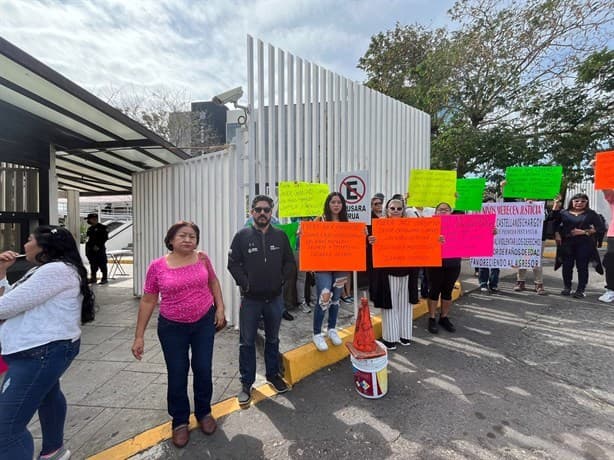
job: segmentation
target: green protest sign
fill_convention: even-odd
[[[480,211],[482,206],[483,197],[486,181],[484,178],[471,178],[469,179],[457,179],[456,186],[457,199],[455,209],[465,211]]]
[[[507,198],[540,199],[551,199],[557,195],[560,191],[562,176],[562,166],[533,166],[531,167],[508,167],[506,170],[506,183],[503,189],[503,196]]]
[[[273,226],[280,229],[284,231],[288,238],[292,249],[294,251],[296,250],[297,238],[297,234],[299,225],[299,221],[286,224],[273,224]]]

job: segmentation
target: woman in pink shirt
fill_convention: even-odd
[[[148,268],[142,297],[140,303],[134,343],[131,352],[140,361],[144,352],[144,335],[146,327],[159,298],[161,297],[157,329],[167,368],[168,380],[167,401],[169,414],[172,418],[172,441],[178,447],[184,447],[189,439],[189,424],[190,406],[187,389],[189,368],[191,363],[193,374],[195,416],[203,432],[209,435],[215,431],[216,423],[211,415],[212,381],[212,360],[215,331],[225,327],[224,305],[220,284],[208,257],[202,252],[197,251],[200,233],[199,228],[192,222],[180,221],[169,228],[164,241],[170,253],[151,262]],[[190,363],[189,354],[190,348],[192,358]]]

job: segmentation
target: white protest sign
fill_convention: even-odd
[[[342,172],[336,174],[336,186],[335,190],[342,194],[346,202],[349,221],[356,222],[364,222],[370,225],[371,221],[370,199],[369,190],[369,173],[364,169],[359,171]]]
[[[544,202],[513,202],[507,203],[484,203],[481,212],[485,214],[493,213],[497,214],[496,221],[497,234],[494,239],[494,253],[492,257],[479,257],[470,259],[472,267],[497,268],[533,268],[541,265],[542,240],[542,231],[544,219]]]

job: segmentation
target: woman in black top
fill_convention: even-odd
[[[427,267],[426,271],[429,287],[428,307],[429,311],[428,327],[428,331],[434,334],[438,333],[439,328],[438,324],[450,333],[455,332],[456,328],[447,317],[452,303],[452,294],[456,281],[460,275],[461,267],[461,258],[443,258],[441,267]],[[442,202],[435,209],[435,216],[448,215],[452,214],[452,208],[448,203]],[[439,320],[436,320],[436,310],[441,297],[441,310]]]
[[[566,296],[571,295],[573,268],[575,263],[578,273],[578,282],[577,289],[572,295],[576,298],[585,298],[584,290],[588,282],[588,267],[590,258],[597,251],[594,236],[598,231],[603,231],[603,224],[597,213],[589,208],[588,195],[579,193],[572,197],[566,210],[555,213],[556,228],[555,237],[557,245],[561,245],[563,257],[562,271],[564,287],[560,294]]]

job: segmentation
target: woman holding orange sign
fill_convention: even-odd
[[[397,342],[406,347],[411,344],[413,319],[412,310],[412,304],[417,304],[419,300],[417,290],[417,268],[400,267],[398,268],[382,268],[374,269],[375,274],[370,285],[370,296],[376,307],[382,309],[382,343],[390,350],[396,349]],[[385,204],[385,218],[404,218],[405,207],[402,198],[392,198]],[[375,236],[368,236],[369,244],[376,244]]]
[[[326,310],[328,310],[328,329],[327,334],[333,345],[338,346],[343,343],[337,332],[336,325],[339,308],[339,301],[342,294],[344,285],[349,277],[347,272],[326,271],[324,272],[315,272],[316,286],[317,290],[316,305],[314,310],[313,333],[313,341],[316,347],[320,351],[328,351],[328,346],[326,340],[322,332],[322,326]],[[323,215],[315,219],[316,221],[337,222],[348,222],[347,207],[344,197],[339,192],[332,192],[327,197],[325,201]]]

